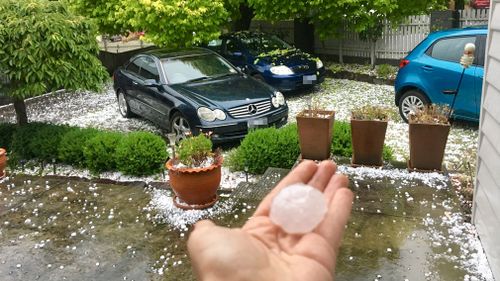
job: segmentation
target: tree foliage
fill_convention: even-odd
[[[95,19],[102,33],[121,33],[126,30],[146,32],[143,38],[159,46],[178,47],[193,45],[217,37],[220,33],[221,27],[228,23],[229,15],[224,6],[225,0],[124,0],[100,1],[86,0],[67,0],[75,10],[85,16]],[[236,0],[227,0],[227,4],[236,5]]]
[[[45,93],[51,90],[63,88],[71,90],[80,89],[98,90],[108,76],[97,56],[98,50],[95,27],[84,18],[71,13],[61,1],[36,0],[0,0],[0,57],[0,67],[8,82],[1,86],[4,93],[18,101]]]

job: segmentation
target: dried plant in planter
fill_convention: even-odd
[[[333,135],[333,129],[335,113],[334,111],[321,110],[318,101],[311,101],[309,105],[309,109],[304,110],[296,116],[298,128],[299,140],[301,151],[301,155],[302,159],[319,160],[325,160],[330,157],[331,149],[331,143]]]
[[[450,123],[448,117],[450,113],[451,109],[446,105],[439,105],[433,104],[418,110],[412,114],[409,115],[409,123],[428,124],[437,124],[446,125]]]
[[[409,115],[409,130],[410,152],[410,158],[408,162],[408,166],[410,170],[433,171],[442,171],[442,163],[444,156],[447,140],[451,126],[448,118],[450,111],[450,107],[439,105],[431,105],[419,110],[413,114]]]
[[[383,107],[367,105],[359,109],[356,109],[352,111],[352,119],[354,120],[367,121],[387,121],[388,119],[388,109]]]
[[[352,111],[351,126],[351,133],[353,148],[352,166],[356,166],[383,166],[383,149],[388,121],[387,109],[376,106],[365,106],[363,107]]]

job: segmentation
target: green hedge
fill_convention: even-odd
[[[54,160],[58,163],[63,163],[88,169],[94,172],[98,172],[118,170],[128,175],[150,175],[159,172],[167,158],[166,145],[162,137],[146,132],[139,132],[127,134],[123,133],[102,131],[94,129],[81,129],[81,128],[40,123],[30,123],[20,127],[12,124],[0,123],[0,147],[6,147],[9,152],[9,164],[14,167],[22,160],[35,160],[50,163]]]
[[[88,141],[97,135],[99,131],[95,129],[84,129],[76,128],[68,132],[62,137],[58,151],[61,162],[73,165],[80,167],[86,167],[86,160],[84,152],[84,148],[86,147]]]
[[[5,149],[8,151],[12,150],[11,149],[12,138],[15,131],[17,127],[15,124],[5,123],[1,123],[0,126],[0,147]]]
[[[226,160],[226,164],[232,171],[242,171],[246,168],[250,173],[257,174],[262,174],[269,167],[285,168],[289,169],[294,165],[300,153],[300,149],[296,124],[292,124],[279,129],[273,128],[260,129],[249,133],[238,148],[230,152]],[[332,153],[339,156],[352,157],[352,146],[350,124],[346,122],[339,121],[335,121],[334,126],[334,136],[332,142]],[[384,160],[393,160],[392,150],[388,147],[384,147]]]
[[[142,132],[135,132],[129,134],[121,140],[116,149],[116,161],[118,169],[126,174],[137,175],[145,175],[154,174],[161,171],[168,156],[164,140],[157,136],[150,133]]]

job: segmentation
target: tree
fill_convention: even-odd
[[[97,58],[98,50],[96,39],[96,29],[83,18],[70,13],[64,4],[58,1],[38,0],[0,0],[0,46],[0,69],[5,77],[6,83],[0,85],[2,91],[13,99],[18,124],[24,124],[28,122],[25,103],[26,98],[37,96],[52,90],[63,88],[69,90],[83,89],[94,90],[99,90],[105,80],[109,77],[101,63]]]
[[[122,33],[127,30],[145,32],[144,38],[158,46],[175,47],[183,47],[207,41],[216,37],[220,34],[221,27],[229,23],[229,15],[224,5],[224,0],[122,0],[100,1],[84,0],[67,0],[73,8],[84,16],[94,19],[97,23],[102,33]],[[235,4],[237,0],[227,0],[227,3]]]

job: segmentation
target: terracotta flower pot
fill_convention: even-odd
[[[173,165],[173,160],[171,159],[166,163],[166,167],[169,171],[170,185],[179,199],[186,204],[180,204],[174,197],[174,204],[178,207],[185,209],[200,209],[207,208],[215,204],[217,200],[217,190],[220,184],[221,178],[221,168],[223,161],[222,155],[216,159],[214,164],[206,168],[175,168]]]
[[[0,148],[0,179],[4,178],[5,174],[5,170],[7,163],[6,150],[2,148]]]
[[[297,117],[298,133],[302,159],[319,160],[325,160],[330,158],[331,148],[331,143],[333,134],[333,130],[335,111],[303,110]]]
[[[352,164],[356,165],[379,166],[383,166],[383,149],[388,121],[355,120],[351,119],[351,132],[353,149]]]
[[[426,124],[412,123],[410,120],[409,129],[410,153],[410,159],[408,162],[408,166],[410,169],[414,169],[426,171],[441,171],[443,158],[450,129],[450,125],[434,124]]]

